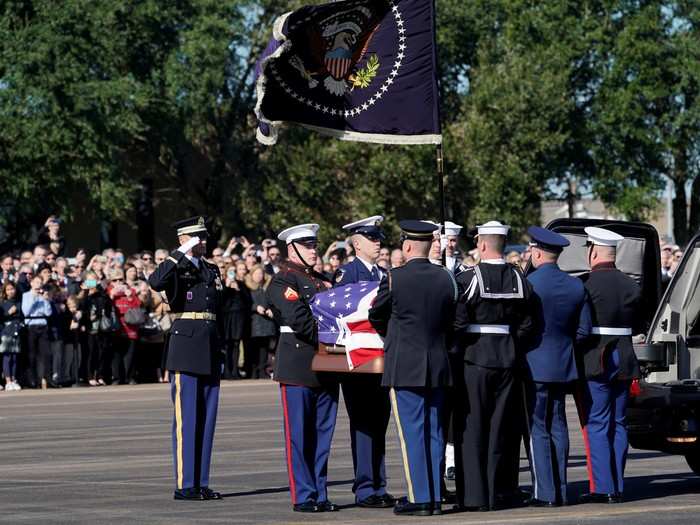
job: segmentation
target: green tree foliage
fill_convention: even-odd
[[[335,237],[341,224],[362,215],[384,213],[394,234],[398,217],[439,218],[434,147],[396,147],[343,143],[289,126],[274,148],[261,147],[254,140],[255,62],[268,40],[275,17],[312,0],[119,0],[9,0],[0,4],[0,184],[3,189],[0,220],[18,236],[53,211],[69,216],[89,206],[105,219],[134,220],[133,203],[145,178],[155,181],[157,214],[209,213],[222,236],[242,231],[268,235],[296,221],[318,220],[325,241]],[[693,1],[565,0],[534,2],[523,0],[438,0],[438,59],[449,218],[469,225],[495,217],[510,222],[517,233],[538,220],[540,200],[548,195],[573,200],[583,187],[629,218],[644,219],[654,211],[665,175],[676,183],[676,234],[680,241],[700,225],[700,180],[698,173],[700,7]],[[683,188],[692,183],[690,218]]]

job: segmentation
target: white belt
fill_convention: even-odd
[[[280,333],[295,333],[293,329],[289,326],[280,326]]]
[[[468,333],[495,334],[508,335],[510,332],[510,325],[498,325],[476,324],[470,324],[465,326]]]
[[[592,327],[591,333],[595,335],[623,336],[632,336],[632,329],[627,327],[622,328],[614,327]]]

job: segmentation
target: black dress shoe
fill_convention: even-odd
[[[433,514],[433,503],[414,503],[408,502],[404,497],[401,500],[397,501],[394,507],[394,514],[399,515],[428,516]]]
[[[446,471],[444,478],[447,480],[454,481],[455,479],[455,467],[448,467]]]
[[[476,506],[467,506],[459,504],[453,505],[453,511],[458,512],[487,512],[491,510],[489,505]]]
[[[340,510],[339,506],[329,501],[325,501],[321,502],[318,502],[317,505],[321,512],[336,512]]]
[[[432,507],[433,513],[433,515],[441,515],[442,513],[442,508],[441,503],[433,503],[433,509]]]
[[[553,502],[549,501],[545,501],[534,498],[529,501],[529,506],[535,507],[546,508],[553,508],[558,507],[561,505],[555,501]]]
[[[310,500],[303,503],[293,505],[293,510],[296,512],[314,513],[323,512],[317,503],[317,502]]]
[[[395,499],[390,494],[386,494],[379,496],[373,494],[366,498],[357,502],[357,506],[364,508],[371,508],[375,509],[382,508],[389,508],[393,507],[395,503]]]
[[[207,487],[201,487],[200,491],[206,500],[220,500],[223,498],[222,497],[221,493],[214,491]]]
[[[198,488],[186,488],[184,489],[176,489],[174,492],[174,500],[180,500],[203,501],[206,499],[205,497]]]
[[[446,504],[452,504],[456,503],[456,492],[452,491],[446,489],[446,490],[442,492],[441,499],[441,503]]]
[[[613,504],[622,503],[622,494],[594,493],[588,493],[581,495],[578,502],[583,504],[588,503]]]

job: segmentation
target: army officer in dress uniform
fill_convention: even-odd
[[[386,490],[385,455],[385,438],[390,416],[389,390],[381,385],[381,374],[354,373],[341,375],[341,384],[350,423],[351,445],[355,477],[353,487],[357,505],[366,508],[385,508],[394,506],[394,499]],[[350,235],[356,258],[338,270],[334,279],[336,287],[363,281],[380,281],[385,275],[385,271],[376,265],[381,241],[386,237],[379,226],[383,220],[383,216],[374,216],[342,226]]]
[[[584,229],[588,237],[588,259],[591,271],[582,278],[590,300],[592,322],[591,337],[582,344],[582,369],[586,380],[577,398],[588,462],[590,492],[580,498],[580,502],[607,503],[618,503],[622,501],[624,471],[628,447],[628,442],[625,416],[631,380],[640,377],[640,371],[632,343],[632,335],[644,332],[641,289],[633,279],[616,269],[615,265],[617,245],[625,238],[616,233],[602,228],[588,227]]]
[[[510,461],[519,448],[517,427],[518,405],[522,402],[516,389],[515,369],[522,351],[521,341],[534,330],[529,308],[532,287],[517,267],[506,263],[503,253],[509,227],[497,221],[491,221],[478,227],[477,246],[480,256],[480,263],[473,267],[468,267],[456,277],[460,290],[455,323],[459,348],[463,356],[463,394],[455,403],[455,435],[461,446],[456,448],[456,473],[458,506],[467,510],[488,510],[502,506],[518,487],[512,487],[513,479],[517,480],[517,463]]]
[[[171,329],[166,366],[170,372],[172,397],[174,405],[173,449],[176,485],[174,498],[178,500],[221,500],[221,495],[209,488],[209,472],[218,405],[220,373],[220,343],[217,316],[219,312],[222,285],[218,268],[205,260],[207,232],[204,217],[195,217],[174,223],[181,246],[172,252],[168,258],[159,265],[149,278],[149,285],[156,291],[165,293],[175,319]]]
[[[288,259],[273,278],[267,291],[274,317],[280,328],[273,378],[280,383],[284,423],[285,447],[291,497],[294,512],[317,512],[338,511],[338,506],[327,500],[327,465],[336,418],[338,398],[338,385],[334,378],[318,376],[310,367],[317,348],[317,325],[310,308],[314,295],[331,287],[330,281],[312,269],[317,259],[317,224],[304,224],[285,229],[277,237],[287,244]]]
[[[385,362],[381,385],[391,388],[390,395],[399,435],[408,490],[408,498],[395,503],[394,513],[404,515],[429,515],[441,513],[441,468],[444,451],[442,416],[445,388],[452,384],[447,352],[450,342],[457,290],[453,275],[442,267],[430,263],[428,256],[436,225],[420,221],[401,221],[401,247],[407,262],[401,267],[392,269],[380,285],[376,299],[368,315],[370,321],[380,335],[385,336]]]
[[[531,341],[526,356],[529,375],[528,388],[528,407],[530,426],[530,459],[533,482],[533,492],[530,505],[540,507],[553,507],[567,503],[567,478],[566,474],[569,446],[569,439],[565,408],[565,398],[571,384],[578,379],[574,349],[576,341],[580,341],[589,335],[591,327],[590,311],[583,283],[578,279],[569,275],[558,267],[557,260],[564,247],[570,244],[566,237],[540,227],[533,226],[529,229],[532,266],[537,269],[527,277],[533,288],[532,302],[538,333]]]

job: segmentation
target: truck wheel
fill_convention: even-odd
[[[691,469],[695,474],[700,475],[700,451],[696,451],[685,455],[685,457],[688,464]]]

